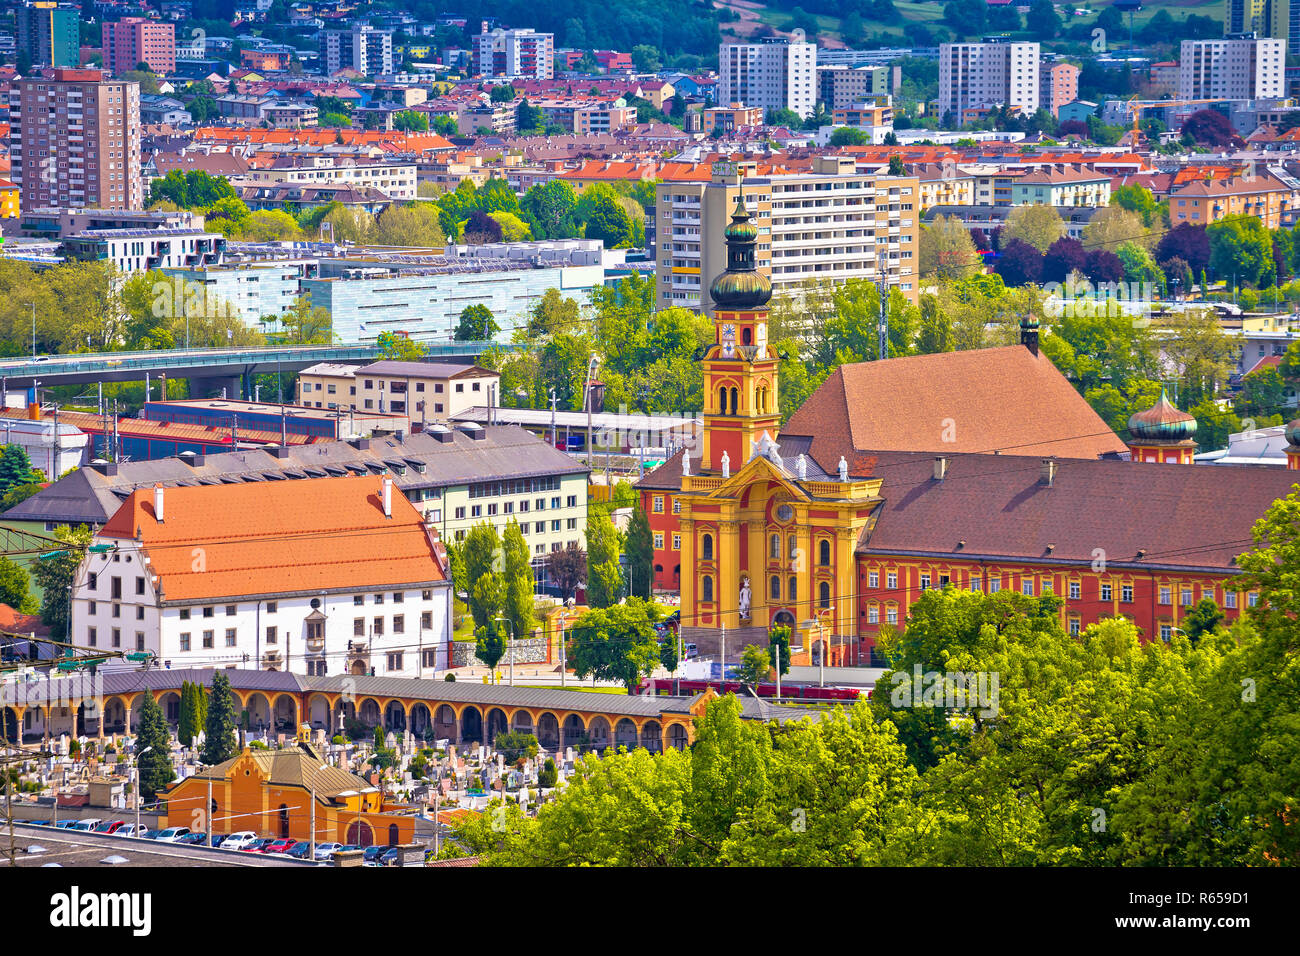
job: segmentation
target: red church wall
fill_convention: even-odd
[[[1062,623],[1069,631],[1081,630],[1105,618],[1123,616],[1135,622],[1145,641],[1172,635],[1195,603],[1208,596],[1223,610],[1228,623],[1234,621],[1254,596],[1225,586],[1224,576],[1205,573],[1142,571],[1114,568],[1099,572],[1084,568],[953,560],[919,560],[913,557],[858,556],[858,624],[861,660],[865,664],[882,625],[904,626],[909,607],[919,598],[924,586],[942,587],[946,582],[964,590],[972,589],[972,578],[978,579],[979,589],[989,594],[992,580],[999,581],[1000,590],[1023,591],[1026,580],[1031,582],[1034,597],[1050,592],[1064,600]],[[1103,599],[1102,585],[1110,584],[1110,599]],[[896,620],[890,621],[890,609],[896,613]],[[890,588],[890,572],[897,576]]]

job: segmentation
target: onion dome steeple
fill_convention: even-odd
[[[742,193],[732,214],[731,221],[724,233],[727,245],[727,269],[714,279],[710,287],[710,294],[718,310],[745,311],[763,308],[769,302],[772,292],[771,281],[756,269],[756,251],[758,229],[751,218]]]
[[[1169,402],[1163,387],[1160,399],[1152,408],[1133,414],[1128,421],[1130,455],[1133,461],[1189,464],[1193,463],[1196,444],[1193,438],[1197,425],[1195,417],[1178,409]]]

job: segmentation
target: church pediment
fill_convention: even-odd
[[[719,476],[700,476],[683,480],[691,483],[690,493],[702,493],[701,497],[725,499],[739,498],[752,485],[758,482],[774,482],[798,500],[811,501],[812,497],[784,469],[765,457],[755,456],[738,471],[724,479]],[[700,485],[710,480],[717,483],[713,488],[696,488]],[[689,490],[684,482],[684,492]]]

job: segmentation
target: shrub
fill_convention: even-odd
[[[347,738],[342,735],[335,735],[332,739],[332,743],[336,745],[346,745],[348,741],[347,742]]]
[[[456,682],[456,677],[454,673],[447,673],[444,679],[445,682]]]

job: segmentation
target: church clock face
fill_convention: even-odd
[[[721,334],[722,354],[726,357],[732,357],[735,353],[736,326],[729,323],[722,326]]]

